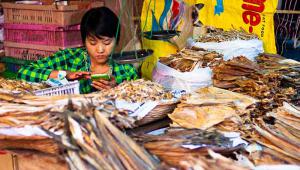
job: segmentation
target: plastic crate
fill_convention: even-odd
[[[48,25],[26,24],[5,24],[4,27],[4,37],[5,41],[34,44],[43,45],[60,46],[64,47],[69,46],[81,46],[82,44],[81,36],[80,31],[80,25],[69,26],[63,27],[58,27],[54,25]]]
[[[5,3],[1,3],[4,11],[4,19],[5,23],[13,23],[34,24],[46,24],[62,26],[74,25],[79,24],[84,14],[89,8],[103,6],[105,3],[101,2],[77,1],[70,1],[68,5],[33,5],[25,4]]]
[[[79,85],[80,87],[79,81],[73,81],[75,82],[70,82],[70,83],[63,86],[49,88],[35,91],[34,94],[38,96],[58,96],[65,95],[76,94],[80,94]]]
[[[5,40],[4,45],[5,55],[8,56],[19,59],[36,61],[37,60],[51,55],[56,52],[67,48],[80,47],[80,46],[61,47],[57,46],[49,46],[39,45],[27,44],[11,42],[6,42]]]

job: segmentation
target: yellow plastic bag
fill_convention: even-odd
[[[275,37],[274,30],[274,23],[273,16],[275,12],[277,6],[278,0],[238,0],[234,1],[226,0],[197,0],[197,4],[201,4],[205,5],[199,10],[199,19],[202,24],[216,27],[220,28],[224,28],[226,30],[233,28],[237,29],[242,28],[248,32],[252,32],[258,35],[264,43],[264,48],[265,52],[272,53],[276,53]]]
[[[192,26],[186,29],[187,23],[192,21],[187,20],[185,16],[187,11],[187,6],[184,1],[178,0],[144,0],[141,17],[141,28],[142,32],[152,31],[169,30],[173,30],[182,31],[183,28],[185,28],[184,33],[189,31],[185,31],[190,29],[192,34]],[[170,40],[152,40],[142,37],[142,43],[143,49],[151,49],[154,51],[153,55],[149,57],[143,62],[141,67],[142,77],[146,79],[152,79],[152,72],[154,67],[155,67],[159,57],[165,57],[178,51],[178,44],[176,44],[175,39],[177,39],[182,42],[184,41],[180,34],[181,38],[176,37]],[[190,1],[196,1],[194,0],[187,0]]]

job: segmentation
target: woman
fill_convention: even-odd
[[[109,57],[113,50],[115,45],[119,42],[120,33],[119,26],[119,21],[116,15],[109,9],[105,7],[101,7],[97,8],[94,8],[90,10],[83,16],[80,27],[81,31],[81,35],[85,48],[73,48],[59,51],[51,56],[37,61],[26,66],[20,69],[18,72],[17,78],[33,82],[45,81],[51,78],[58,78],[58,75],[66,75],[65,77],[69,80],[80,80],[80,89],[81,93],[88,93],[97,90],[109,89],[126,80],[137,79],[137,73],[134,67],[128,64],[121,65],[116,63],[112,60]],[[109,81],[103,80],[90,80],[92,74],[107,74],[113,75]]]

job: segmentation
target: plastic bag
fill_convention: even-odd
[[[241,55],[246,57],[250,60],[254,61],[256,56],[259,54],[264,52],[263,46],[263,42],[262,41],[257,39],[249,40],[238,40],[222,42],[218,43],[219,42],[210,42],[206,43],[196,42],[192,39],[188,39],[188,46],[193,47],[197,47],[205,49],[211,51],[215,51],[219,53],[224,55],[224,60],[228,60]]]
[[[193,28],[192,25],[192,17],[191,19],[192,8],[184,3],[187,1],[177,0],[144,0],[143,5],[141,16],[141,24],[140,24],[142,32],[154,31],[169,30],[173,30],[180,31],[179,35],[167,40],[153,40],[142,37],[142,45],[143,49],[151,49],[155,52],[150,56],[142,63],[141,69],[142,77],[146,79],[152,79],[152,71],[160,57],[164,57],[177,52],[181,47],[185,46],[187,37],[191,37]],[[191,4],[195,3],[195,0],[187,0],[188,3]]]
[[[180,72],[159,62],[157,62],[157,64],[153,71],[153,81],[163,85],[166,89],[173,90],[184,90],[189,93],[194,91],[199,88],[208,86],[212,84],[212,71],[209,67],[203,68],[196,67],[192,72]]]

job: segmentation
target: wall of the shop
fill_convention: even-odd
[[[136,34],[136,38],[140,39],[140,28],[140,18],[143,2],[143,0],[126,0],[124,5],[123,7],[122,2],[124,0],[113,0],[115,1],[109,0],[105,0],[105,6],[106,6],[111,9],[118,15],[120,14],[122,8],[123,12],[123,13],[121,17],[121,33],[120,42],[116,50],[117,51],[119,51],[126,46],[129,42]],[[137,32],[135,32],[135,29],[137,29]],[[134,43],[139,43],[137,42],[136,42]]]
[[[290,58],[295,59],[300,61],[300,46],[295,46],[295,41],[296,41],[300,42],[300,14],[292,14],[292,11],[300,11],[300,0],[295,0],[285,1],[279,0],[278,7],[277,9],[280,10],[284,11],[284,13],[277,13],[274,15],[276,40],[277,52],[287,58]],[[296,39],[294,38],[297,37]]]
[[[116,51],[120,51],[123,47],[125,47],[127,43],[131,40],[134,35],[133,29],[134,30],[133,11],[133,4],[134,0],[128,0],[124,1],[127,3],[123,4],[122,5],[122,0],[114,0],[116,1],[109,0],[105,0],[105,6],[106,6],[111,9],[119,16],[122,8],[122,11],[123,9],[121,16],[121,24],[120,41],[118,46],[116,49]]]

